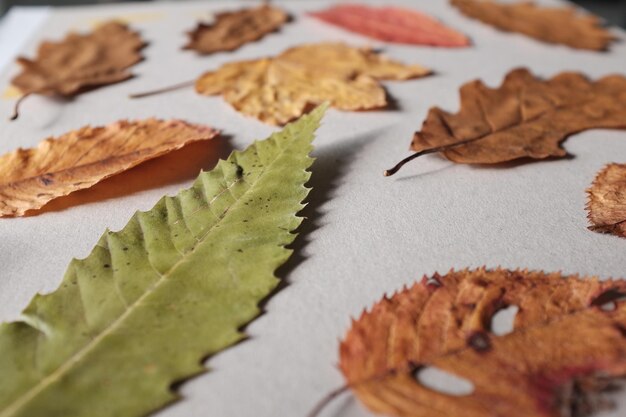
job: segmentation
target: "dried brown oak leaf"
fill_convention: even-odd
[[[580,73],[564,72],[544,81],[534,76],[526,69],[515,69],[508,73],[500,87],[493,89],[476,80],[463,85],[460,90],[461,109],[454,115],[437,107],[431,108],[421,130],[414,134],[411,146],[415,153],[387,172],[387,176],[393,174],[405,163],[421,155],[436,152],[456,163],[483,164],[493,164],[523,158],[542,159],[550,157],[562,157],[567,154],[560,145],[569,135],[593,128],[626,129],[626,77],[619,75],[610,75],[593,82]]]
[[[595,406],[605,380],[626,375],[626,304],[617,302],[626,290],[626,281],[618,280],[601,281],[594,277],[563,276],[558,273],[479,269],[451,272],[444,276],[436,275],[379,302],[353,323],[340,348],[340,367],[348,383],[359,399],[375,412],[401,417],[547,417],[580,416],[581,409]],[[427,367],[433,367],[471,382],[472,392],[465,395],[454,395],[429,388],[416,378],[416,373]],[[516,305],[519,309],[510,333],[498,337],[491,332],[491,322],[494,315],[503,308]]]
[[[196,29],[188,33],[190,41],[182,48],[194,50],[201,54],[209,54],[221,51],[232,51],[247,43],[258,40],[266,35],[279,29],[289,18],[288,14],[281,9],[270,5],[262,5],[258,7],[241,9],[237,11],[220,13],[216,15],[214,23],[209,24],[199,23]]]
[[[593,224],[589,228],[592,230],[607,233],[611,233],[622,237],[626,237],[626,164],[609,164],[598,173],[591,187],[588,191],[589,198],[587,207],[589,220]]]
[[[343,110],[361,110],[381,108],[387,105],[386,93],[378,80],[404,80],[428,75],[431,71],[419,65],[406,65],[389,59],[368,48],[356,48],[340,43],[320,43],[298,46],[287,50],[276,57],[230,63],[225,64],[217,70],[205,73],[196,82],[196,92],[206,95],[220,94],[238,111],[267,123],[282,125],[300,116],[314,105],[327,101],[334,107]]]
[[[617,39],[601,25],[601,19],[591,14],[580,14],[572,7],[562,7],[554,8],[537,6],[533,2],[525,1],[513,3],[500,3],[489,0],[451,0],[451,4],[459,9],[463,14],[507,32],[517,32],[547,43],[563,44],[573,48],[591,50],[606,50],[611,42]]]
[[[206,126],[190,124],[180,120],[165,121],[154,119],[148,119],[140,121],[120,121],[104,127],[85,127],[65,134],[57,138],[49,138],[40,143],[36,148],[22,149],[0,156],[0,217],[22,216],[29,210],[37,210],[50,201],[78,190],[88,188],[104,179],[133,167],[143,162],[180,148],[192,142],[211,139],[217,135],[218,131]]]
[[[23,71],[12,80],[12,84],[19,89],[24,96],[31,94],[41,94],[71,97],[85,90],[122,81],[131,78],[133,74],[127,69],[142,60],[140,51],[146,44],[139,35],[124,24],[112,21],[103,24],[90,33],[86,34],[69,33],[65,39],[58,42],[45,41],[40,44],[36,58],[32,60],[19,56],[17,60]]]

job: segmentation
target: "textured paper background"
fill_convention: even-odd
[[[429,273],[482,265],[599,275],[603,278],[626,276],[626,240],[588,232],[585,210],[586,189],[599,169],[609,162],[626,162],[626,131],[595,130],[574,136],[564,144],[572,159],[484,168],[455,165],[432,155],[414,162],[394,177],[384,178],[381,172],[406,155],[412,132],[419,127],[430,106],[437,105],[454,112],[458,109],[458,86],[476,77],[495,87],[509,69],[526,65],[543,77],[565,70],[582,71],[594,77],[625,70],[626,42],[614,45],[610,53],[595,53],[550,46],[513,34],[505,34],[462,16],[445,1],[395,1],[430,13],[472,37],[475,45],[467,50],[388,45],[340,30],[303,15],[303,11],[318,9],[329,2],[316,1],[280,3],[297,16],[284,30],[234,52],[202,57],[178,49],[185,42],[184,32],[212,11],[241,6],[243,1],[132,5],[54,10],[21,52],[31,55],[40,39],[58,39],[71,29],[88,30],[96,21],[115,16],[127,19],[152,43],[145,50],[146,60],[134,68],[136,79],[90,92],[66,103],[34,96],[25,101],[20,119],[12,124],[6,121],[14,102],[9,91],[0,102],[0,152],[32,146],[44,138],[88,124],[106,124],[121,118],[176,117],[221,127],[233,146],[242,148],[256,138],[264,138],[275,129],[237,113],[219,97],[201,97],[189,89],[141,100],[129,101],[127,94],[187,80],[228,61],[274,55],[291,46],[319,40],[341,40],[357,45],[378,45],[391,57],[432,67],[437,75],[414,81],[384,83],[398,110],[347,113],[330,110],[318,135],[308,218],[296,243],[297,253],[281,272],[287,283],[265,306],[267,313],[247,327],[250,339],[208,360],[212,371],[181,386],[183,400],[157,414],[164,417],[202,416],[239,417],[304,416],[319,398],[344,382],[336,368],[338,340],[350,325],[350,318],[380,298]],[[171,163],[151,163],[93,191],[81,192],[77,200],[84,203],[20,219],[0,219],[0,321],[15,320],[35,292],[49,292],[57,286],[71,257],[85,257],[105,228],[120,229],[136,209],[147,210],[164,194],[172,194],[190,183],[200,165],[211,166],[219,147],[195,149],[169,161],[177,162],[192,155],[189,172],[164,185],[158,185],[159,174],[175,171]],[[353,417],[369,415],[347,394],[333,404],[324,415]],[[1,92],[17,67],[8,65],[0,78]],[[152,184],[142,190],[141,175],[152,178]],[[603,416],[624,416],[624,408]],[[127,194],[116,195],[119,187],[128,187]]]

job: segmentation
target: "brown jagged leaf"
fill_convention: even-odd
[[[209,24],[199,23],[196,29],[188,33],[190,41],[182,48],[194,50],[201,54],[209,54],[221,51],[232,51],[247,43],[258,40],[266,35],[279,29],[289,18],[288,14],[282,9],[266,4],[257,7],[241,9],[237,11],[220,13],[216,15],[214,23]]]
[[[605,233],[611,233],[621,237],[626,237],[626,164],[614,164],[608,165],[598,173],[591,187],[588,191],[589,198],[587,207],[589,220],[593,224],[588,229]]]
[[[101,25],[92,32],[87,34],[69,33],[66,38],[58,42],[45,41],[40,44],[36,58],[32,60],[22,57],[17,59],[23,70],[12,80],[12,84],[19,89],[24,96],[31,94],[59,95],[65,97],[71,97],[85,90],[122,81],[132,77],[132,73],[127,69],[142,60],[140,51],[146,44],[138,34],[119,22],[112,21]]]
[[[406,162],[420,155],[437,152],[453,162],[475,164],[493,164],[523,158],[542,159],[550,157],[562,157],[567,154],[560,145],[569,135],[593,128],[626,129],[626,77],[619,75],[610,75],[593,82],[580,73],[563,72],[546,81],[533,76],[527,69],[515,69],[507,74],[503,83],[499,88],[493,89],[476,80],[463,85],[460,90],[461,109],[454,115],[437,107],[431,108],[421,130],[414,134],[411,147],[416,153],[386,173],[393,174]]]
[[[299,46],[287,50],[276,57],[230,63],[224,65],[217,70],[205,73],[196,82],[196,92],[206,95],[221,94],[238,111],[267,123],[282,125],[300,116],[314,105],[329,101],[333,107],[343,110],[360,110],[380,108],[387,105],[386,92],[377,80],[404,80],[428,75],[431,71],[418,65],[407,65],[385,58],[369,48],[354,48],[341,43],[320,43]]]
[[[589,14],[579,14],[573,7],[539,7],[532,2],[526,1],[511,3],[500,3],[489,0],[451,0],[451,4],[459,9],[463,14],[507,32],[517,32],[542,41],[555,44],[563,44],[573,48],[602,51],[607,49],[609,44],[616,39],[610,32],[601,26],[601,20],[596,16]]]
[[[581,409],[596,406],[603,380],[626,375],[626,304],[618,302],[626,290],[626,280],[601,281],[594,277],[563,276],[558,273],[482,269],[453,271],[444,276],[434,276],[379,302],[354,323],[340,346],[340,367],[348,383],[360,400],[375,412],[395,416],[410,417],[545,417],[580,416]],[[459,394],[444,393],[426,386],[416,378],[416,373],[427,367],[433,367],[471,383],[471,393]],[[510,333],[498,337],[491,332],[491,321],[496,313],[507,306],[517,306],[519,310]]]
[[[0,217],[24,215],[27,211],[39,209],[51,200],[91,186],[106,178],[131,168],[143,162],[180,148],[189,143],[214,138],[219,132],[207,126],[190,124],[180,120],[165,121],[154,119],[147,119],[140,121],[122,121],[103,127],[85,127],[65,134],[57,138],[49,138],[40,143],[36,148],[22,149],[0,156]]]

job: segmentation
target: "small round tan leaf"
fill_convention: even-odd
[[[598,173],[591,187],[588,191],[589,198],[587,207],[588,213],[588,217],[592,224],[591,230],[607,233],[611,233],[621,237],[626,237],[626,164],[609,164]]]

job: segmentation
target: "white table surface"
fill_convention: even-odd
[[[585,191],[599,169],[609,162],[626,162],[626,131],[593,130],[573,136],[564,145],[574,158],[500,167],[459,166],[431,154],[412,163],[394,177],[384,178],[381,172],[406,155],[412,132],[420,127],[429,107],[437,105],[452,111],[458,110],[458,86],[477,77],[496,87],[509,69],[525,65],[541,76],[551,76],[563,70],[578,70],[594,77],[626,70],[626,41],[613,45],[610,53],[594,53],[543,44],[516,34],[505,34],[463,16],[444,1],[395,0],[395,4],[410,6],[431,14],[472,37],[475,45],[464,50],[385,44],[343,31],[303,15],[304,11],[324,7],[329,1],[276,2],[295,14],[296,19],[279,32],[233,52],[201,57],[179,49],[196,20],[215,11],[240,7],[245,1],[162,3],[51,9],[17,10],[0,29],[0,148],[0,152],[36,145],[41,140],[88,124],[103,125],[123,118],[174,117],[221,127],[234,147],[243,148],[255,138],[264,138],[275,129],[237,113],[219,97],[201,97],[189,89],[135,101],[127,99],[128,94],[193,78],[226,62],[278,54],[285,48],[306,42],[337,39],[356,45],[379,45],[390,57],[434,68],[436,76],[405,82],[385,82],[389,93],[399,105],[397,110],[356,113],[330,110],[317,137],[310,203],[304,214],[309,216],[296,243],[297,253],[281,272],[288,285],[269,300],[265,314],[247,327],[250,339],[208,360],[211,371],[182,385],[183,400],[156,414],[165,417],[202,416],[235,417],[304,416],[321,396],[344,382],[336,367],[338,342],[348,328],[351,319],[382,296],[435,271],[481,266],[536,269],[626,278],[626,240],[586,230]],[[34,293],[52,291],[58,284],[70,259],[87,255],[105,228],[120,229],[136,209],[147,210],[164,194],[171,194],[190,184],[199,166],[212,166],[215,152],[200,148],[165,161],[153,162],[70,200],[84,203],[56,205],[41,215],[15,219],[0,219],[0,321],[15,320]],[[3,91],[18,68],[9,62],[15,52],[32,55],[40,39],[60,39],[69,29],[88,30],[96,21],[112,17],[124,17],[150,41],[145,60],[134,68],[136,79],[95,90],[66,103],[35,96],[25,101],[19,121],[7,122],[14,100],[10,91]],[[323,415],[353,417],[370,415],[349,395],[341,396]],[[626,414],[626,394],[620,395],[621,409],[598,415],[617,417]],[[172,165],[194,154],[183,173]],[[154,178],[157,171],[176,177],[165,184]],[[152,180],[147,184],[141,179],[147,172]]]

